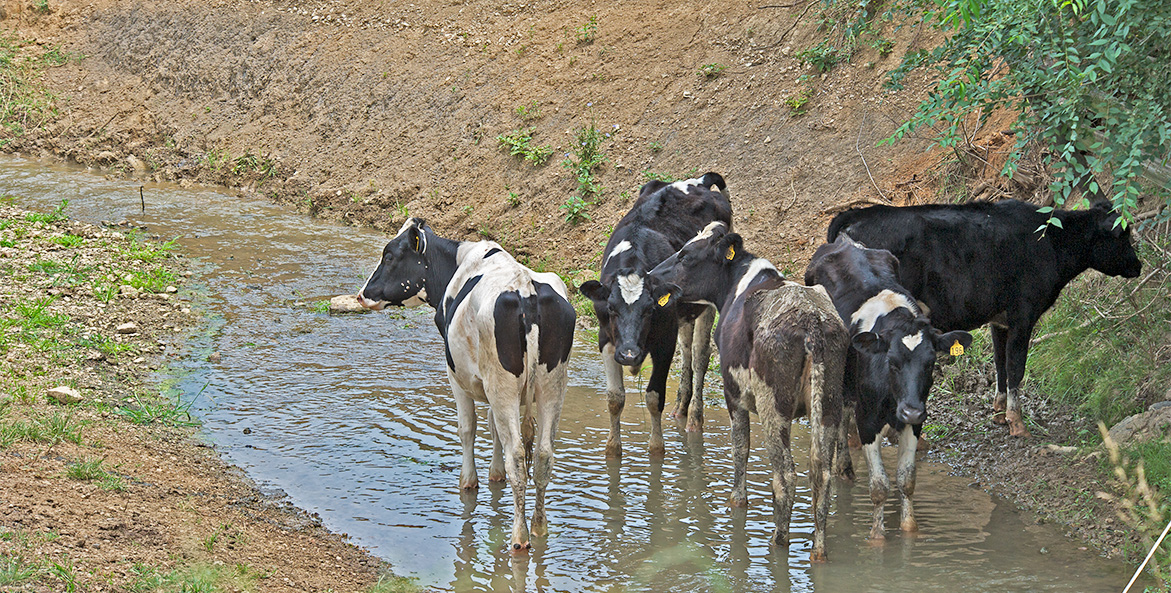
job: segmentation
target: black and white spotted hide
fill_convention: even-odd
[[[517,553],[530,548],[530,534],[524,511],[527,477],[525,441],[533,446],[532,473],[536,487],[535,508],[532,519],[532,533],[542,537],[548,530],[543,498],[552,472],[553,447],[567,383],[567,366],[575,325],[575,311],[568,301],[565,284],[553,273],[533,273],[492,242],[458,242],[436,236],[422,219],[411,218],[387,245],[381,262],[359,293],[359,301],[369,308],[380,309],[388,304],[410,306],[427,303],[436,309],[435,324],[444,338],[448,378],[455,399],[463,457],[459,486],[465,490],[479,487],[472,449],[476,424],[475,401],[488,403],[493,450],[489,480],[509,480],[514,496],[514,519],[509,549]],[[535,425],[535,435],[524,427]]]
[[[882,431],[888,425],[899,435],[899,452],[895,478],[901,495],[900,529],[910,532],[919,529],[913,509],[918,438],[927,415],[927,404],[937,352],[948,352],[957,347],[959,352],[971,345],[972,337],[967,331],[940,332],[932,327],[909,292],[898,283],[898,261],[889,251],[864,248],[843,236],[833,243],[821,246],[812,258],[805,275],[806,284],[824,286],[853,338],[847,358],[844,385],[847,415],[853,413],[868,464],[871,499],[874,504],[871,539],[883,539],[884,530],[882,509],[889,489],[889,482],[881,459]]]
[[[676,254],[659,265],[649,275],[652,290],[661,304],[674,300],[713,303],[721,314],[714,334],[720,353],[726,403],[731,417],[734,471],[731,504],[737,506],[747,505],[746,472],[749,447],[749,413],[758,413],[772,470],[773,501],[776,526],[772,541],[779,545],[787,545],[797,475],[790,447],[790,427],[793,419],[809,415],[811,428],[810,473],[814,530],[811,561],[825,561],[825,532],[828,519],[830,475],[842,421],[842,378],[849,339],[825,289],[787,282],[771,263],[746,252],[738,235],[728,233],[721,225],[712,225]]]

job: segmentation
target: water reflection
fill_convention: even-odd
[[[460,452],[439,337],[427,311],[340,317],[312,313],[305,302],[357,289],[386,241],[380,234],[308,219],[263,203],[220,195],[214,191],[147,184],[147,214],[139,214],[137,184],[108,180],[67,168],[0,156],[0,189],[23,198],[19,205],[47,209],[68,198],[70,215],[91,221],[130,219],[165,237],[179,236],[182,247],[206,268],[198,288],[206,292],[214,329],[191,344],[192,355],[174,362],[188,395],[207,387],[195,402],[211,441],[257,481],[284,489],[295,504],[319,513],[328,527],[345,533],[430,589],[458,591],[1025,591],[1115,591],[1129,576],[1126,567],[1081,550],[1052,526],[1039,526],[935,464],[921,465],[915,500],[922,531],[916,538],[893,530],[883,547],[867,543],[870,504],[862,462],[856,487],[838,484],[827,535],[830,563],[811,567],[807,560],[812,527],[807,481],[807,432],[799,425],[793,431],[798,486],[788,549],[767,544],[773,527],[768,466],[758,445],[749,460],[749,509],[728,508],[731,473],[727,415],[713,390],[703,436],[688,434],[666,422],[667,456],[654,462],[645,455],[650,426],[641,397],[631,397],[622,427],[628,453],[620,461],[603,458],[608,419],[596,346],[580,341],[570,360],[570,389],[564,406],[553,480],[546,495],[551,531],[526,557],[514,558],[504,550],[512,508],[507,488],[482,481],[478,493],[461,493],[457,486]],[[476,449],[478,468],[487,469],[490,443],[482,414]],[[897,510],[893,496],[887,507],[891,526]],[[222,352],[220,363],[205,362],[211,351]]]

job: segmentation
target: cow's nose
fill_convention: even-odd
[[[925,420],[926,414],[924,408],[910,405],[906,403],[899,403],[897,411],[897,415],[900,421],[907,424],[916,425],[920,424]]]
[[[640,352],[636,349],[629,348],[624,350],[617,350],[615,353],[615,361],[623,365],[630,365],[638,363]]]

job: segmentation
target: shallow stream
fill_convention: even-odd
[[[177,237],[184,253],[202,263],[195,283],[208,309],[211,329],[197,337],[190,357],[170,367],[218,450],[266,488],[287,493],[293,503],[319,515],[325,525],[390,562],[397,573],[414,576],[427,588],[454,591],[989,591],[1118,591],[1130,576],[1124,563],[1102,558],[1050,525],[1041,525],[938,464],[920,463],[915,500],[921,533],[910,537],[897,531],[896,493],[887,504],[888,539],[882,547],[868,543],[870,505],[863,458],[856,452],[857,486],[838,486],[828,531],[828,564],[809,565],[808,554],[812,525],[807,482],[799,478],[791,547],[778,549],[767,544],[772,528],[766,461],[757,448],[750,459],[749,509],[728,508],[731,469],[727,418],[720,393],[709,393],[706,432],[698,439],[666,420],[667,455],[660,463],[646,457],[649,419],[635,380],[627,378],[628,400],[623,420],[624,458],[608,462],[603,454],[608,424],[601,367],[594,344],[580,334],[570,361],[570,382],[557,441],[557,458],[548,495],[550,534],[526,557],[514,559],[505,551],[512,505],[508,487],[486,483],[489,442],[482,407],[476,446],[482,485],[478,493],[462,495],[457,487],[460,451],[440,340],[429,309],[337,317],[312,311],[309,304],[357,289],[374,266],[387,236],[295,214],[268,203],[227,196],[217,189],[145,184],[145,213],[140,212],[139,183],[108,179],[73,167],[0,156],[0,192],[16,195],[18,206],[45,211],[68,198],[67,214],[88,222],[129,220],[166,239]],[[806,431],[795,430],[797,471],[807,468]],[[893,448],[887,448],[887,468],[893,468]],[[206,362],[212,351],[222,353],[217,363]]]

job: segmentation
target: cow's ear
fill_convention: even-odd
[[[722,238],[718,243],[718,251],[725,260],[731,261],[735,259],[737,255],[743,252],[743,241],[740,235],[736,233],[729,233]]]
[[[578,289],[580,293],[595,302],[607,302],[610,292],[608,288],[597,280],[590,280],[580,285]]]
[[[654,283],[651,288],[651,294],[656,303],[660,307],[665,307],[672,306],[678,301],[680,290],[678,286],[672,283]]]
[[[853,336],[852,341],[852,347],[862,352],[870,354],[879,354],[885,352],[889,349],[889,343],[875,332],[865,331],[867,332],[861,332]]]
[[[945,333],[941,333],[937,330],[933,330],[933,340],[936,351],[941,352],[946,352],[954,356],[962,355],[972,344],[973,338],[967,331],[953,331]]]
[[[425,253],[427,245],[427,239],[424,230],[425,220],[419,218],[415,218],[412,225],[407,230],[408,247],[417,253]]]

